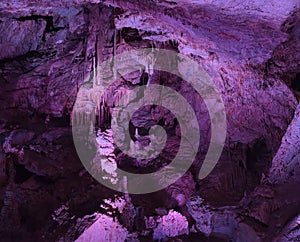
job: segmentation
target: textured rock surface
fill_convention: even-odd
[[[127,236],[127,232],[125,228],[122,228],[122,226],[113,220],[113,218],[103,215],[102,215],[75,241],[80,242],[90,241],[92,242],[109,241],[113,241],[120,242],[125,241],[125,240]]]
[[[212,207],[204,203],[203,199],[199,197],[191,197],[187,205],[189,212],[196,222],[197,229],[208,236],[213,234],[226,240],[237,241],[261,241],[256,231],[252,229],[249,225],[243,222],[242,218],[237,213],[238,209],[237,207],[229,206],[217,208]]]
[[[283,183],[287,180],[292,180],[290,179],[299,180],[299,174],[300,150],[300,145],[299,147],[300,139],[300,129],[299,131],[300,123],[300,107],[299,105],[295,112],[295,116],[282,140],[281,145],[272,162],[272,166],[270,171],[269,178],[270,183]]]
[[[170,210],[168,214],[157,220],[158,224],[158,225],[154,230],[153,239],[155,240],[159,240],[166,239],[169,237],[175,237],[181,235],[190,233],[189,232],[188,227],[188,223],[185,217],[183,216],[179,213],[172,210]]]
[[[232,0],[194,0],[154,1],[116,0],[112,1],[92,0],[37,1],[33,0],[8,1],[0,1],[0,162],[1,238],[6,241],[33,241],[83,241],[102,238],[115,241],[147,239],[171,237],[184,241],[192,241],[193,235],[187,230],[196,224],[196,240],[201,240],[204,233],[213,241],[232,239],[236,241],[296,241],[299,236],[297,217],[300,212],[299,202],[299,142],[300,118],[299,107],[300,37],[299,2],[295,0],[286,1]],[[180,138],[180,128],[171,112],[161,107],[148,107],[138,110],[132,118],[130,130],[134,143],[147,144],[146,134],[153,124],[161,124],[170,133],[165,150],[156,159],[138,160],[124,155],[113,145],[109,128],[111,108],[126,91],[143,84],[162,84],[174,89],[190,102],[197,116],[201,128],[200,149],[192,168],[178,181],[161,192],[128,198],[123,209],[111,204],[115,194],[92,179],[82,166],[73,146],[70,124],[70,118],[77,93],[83,82],[88,79],[96,66],[107,58],[124,51],[144,47],[154,47],[174,50],[188,56],[200,64],[211,77],[225,104],[227,116],[227,138],[223,154],[213,172],[204,180],[198,180],[197,175],[206,153],[211,130],[207,109],[202,99],[184,80],[166,73],[151,72],[146,64],[142,70],[122,77],[111,86],[107,95],[99,105],[98,115],[99,132],[97,140],[101,153],[107,152],[105,159],[91,153],[96,169],[105,169],[112,180],[116,178],[114,171],[117,165],[123,169],[135,172],[151,172],[169,163],[177,152]],[[164,183],[171,177],[167,173],[165,177],[153,177],[153,182]],[[114,228],[117,233],[111,234],[104,230],[103,223],[109,229]],[[177,226],[170,226],[174,217],[179,217]]]

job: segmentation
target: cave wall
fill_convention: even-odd
[[[59,189],[66,190],[68,195],[72,193],[73,185],[62,185],[59,179],[79,179],[80,165],[78,158],[70,159],[77,154],[74,149],[67,138],[60,140],[61,136],[70,138],[70,118],[78,90],[90,76],[95,67],[104,60],[126,50],[149,47],[172,49],[188,56],[202,66],[212,79],[225,104],[227,119],[227,139],[223,153],[217,166],[207,178],[200,181],[195,178],[205,155],[210,126],[205,106],[199,96],[193,95],[190,87],[176,77],[165,75],[163,82],[183,95],[189,100],[199,119],[201,130],[205,134],[201,139],[202,151],[191,170],[194,181],[201,188],[197,192],[208,201],[216,206],[234,205],[241,204],[248,216],[266,224],[273,220],[269,213],[282,209],[286,204],[297,204],[297,197],[282,193],[298,180],[297,166],[299,162],[297,141],[299,89],[295,83],[299,69],[299,14],[297,1],[282,2],[273,0],[263,4],[258,1],[110,1],[77,1],[20,1],[16,2],[4,1],[0,2],[0,86],[0,131],[2,147],[0,152],[3,171],[1,175],[2,199],[1,221],[7,225],[8,233],[16,224],[21,232],[27,222],[34,220],[38,229],[40,223],[27,215],[36,212],[32,204],[37,203],[40,210],[45,206],[51,205],[41,219],[49,217],[52,210],[61,203],[69,201],[76,212],[80,203],[94,197],[91,192],[83,199],[83,189],[76,193],[77,198],[52,198],[52,194],[59,194]],[[111,93],[122,92],[122,88],[130,88],[142,81],[139,73],[133,73],[111,87]],[[141,111],[132,120],[134,126],[140,129],[149,124],[148,116]],[[158,72],[148,74],[148,83],[158,83],[162,81]],[[280,197],[265,197],[261,191],[274,190]],[[163,109],[155,108],[157,119],[167,115]],[[115,95],[105,100],[108,107],[113,105]],[[283,202],[282,196],[292,199],[290,203]],[[186,194],[187,198],[195,191],[192,187]],[[275,226],[271,225],[267,233],[271,234]],[[171,145],[168,152],[173,153],[176,149]],[[90,184],[89,177],[84,177],[86,183]],[[59,157],[55,152],[63,152]],[[19,197],[13,202],[11,197]],[[23,214],[25,222],[19,218]],[[40,187],[46,190],[39,193]],[[291,212],[288,216],[297,216]],[[257,199],[258,204],[251,203]],[[99,184],[95,189],[100,191]]]

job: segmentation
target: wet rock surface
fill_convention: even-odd
[[[3,241],[143,241],[163,240],[180,241],[295,241],[299,239],[298,217],[300,213],[299,200],[299,141],[300,137],[299,98],[300,47],[299,30],[299,3],[295,1],[282,2],[273,0],[263,4],[259,1],[192,1],[188,0],[164,1],[55,1],[44,1],[24,0],[16,2],[3,0],[0,4],[0,179],[1,222],[0,236]],[[97,134],[93,144],[98,147],[90,154],[95,170],[105,170],[108,180],[122,184],[115,172],[116,167],[136,173],[144,173],[156,171],[170,163],[178,151],[181,134],[180,127],[172,112],[159,106],[147,106],[135,112],[130,123],[130,135],[134,143],[145,147],[149,142],[148,135],[150,127],[157,124],[163,126],[167,132],[168,138],[162,154],[152,159],[135,159],[123,154],[114,143],[110,127],[112,109],[120,98],[137,86],[153,84],[165,85],[179,93],[189,102],[196,114],[201,131],[199,152],[189,171],[172,185],[161,191],[143,195],[120,194],[98,183],[84,168],[73,144],[71,124],[73,106],[78,92],[83,83],[98,74],[92,70],[104,60],[127,50],[153,47],[172,50],[186,55],[201,65],[210,76],[224,102],[227,118],[227,139],[219,162],[209,176],[202,180],[198,180],[198,174],[207,151],[211,132],[210,118],[205,104],[200,96],[185,81],[174,75],[157,71],[151,71],[146,64],[141,71],[122,76],[109,89],[106,95],[99,103],[96,116]],[[153,176],[153,182],[164,184],[174,175],[171,171],[163,177]],[[180,71],[182,67],[178,64],[175,68]],[[155,65],[155,59],[150,64]]]

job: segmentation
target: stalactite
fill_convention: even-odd
[[[84,111],[82,114],[82,125],[85,126],[87,122],[86,119],[86,114]]]
[[[80,114],[77,110],[75,116],[75,118],[77,120],[74,121],[76,125],[79,125],[80,123]]]
[[[96,50],[94,50],[93,62],[92,63],[93,66],[92,67],[93,80],[93,84],[95,87],[96,82],[97,84],[96,79]]]
[[[98,119],[97,120],[99,126],[100,123],[100,101],[101,100],[97,99],[97,108],[96,106],[95,114]]]
[[[117,56],[116,55],[116,48],[117,42],[116,44],[117,40],[117,31],[115,28],[114,32],[114,36],[113,51],[113,57]],[[117,73],[114,61],[114,58],[113,60],[113,77],[115,81],[117,77]]]
[[[88,124],[88,116],[85,112],[83,115],[84,117],[83,121],[84,119],[83,124],[84,125]]]
[[[102,100],[101,105],[101,117],[100,124],[103,124],[104,122],[104,116],[105,112],[104,107],[104,103]]]
[[[98,82],[97,80],[98,76],[98,44],[99,38],[97,33],[96,37],[95,46],[95,56],[94,60],[95,58],[94,67],[94,75],[95,81],[94,79],[94,84]]]
[[[80,117],[79,122],[80,125],[84,125],[84,114],[81,112],[79,112]]]
[[[115,28],[114,33],[114,37],[113,52],[113,56],[116,56],[116,52],[117,38],[117,31]]]
[[[76,114],[76,125],[80,125],[81,121],[80,118],[81,120],[81,116],[79,111],[77,111]]]
[[[103,122],[107,123],[108,119],[108,107],[106,102],[105,105],[106,103],[105,108],[105,121]]]

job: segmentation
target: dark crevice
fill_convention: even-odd
[[[272,158],[266,144],[266,140],[263,138],[258,138],[260,139],[256,140],[252,147],[248,147],[247,154],[247,181],[248,189],[253,190],[259,183],[261,179],[263,172],[265,175],[268,171],[271,165]]]
[[[168,4],[173,5],[177,5],[177,2],[173,1],[166,1]]]
[[[297,73],[294,79],[292,79],[291,84],[291,88],[295,91],[300,92],[300,73]]]
[[[0,69],[3,68],[4,64],[6,64],[10,62],[21,61],[27,61],[27,60],[32,58],[33,59],[38,59],[42,57],[43,55],[43,53],[36,51],[30,51],[26,53],[26,54],[11,58],[4,58],[0,60]]]
[[[140,78],[140,81],[139,86],[147,85],[149,78],[148,73],[144,72],[143,72]]]
[[[23,183],[24,182],[34,175],[34,174],[26,169],[24,165],[16,164],[14,166],[16,171],[15,180],[16,183],[19,184]]]
[[[45,20],[47,22],[51,22],[51,20],[53,24],[53,17],[51,16],[35,15],[31,15],[29,16],[25,16],[17,18],[13,18],[18,21],[23,21],[21,22],[31,20],[37,21],[41,19]]]
[[[129,125],[129,131],[130,137],[134,142],[138,139],[135,138],[135,130],[136,128],[132,122],[130,120]]]
[[[65,29],[65,27],[54,27],[53,18],[53,16],[34,15],[33,15],[29,16],[25,16],[17,18],[14,18],[15,20],[22,21],[34,20],[35,21],[43,20],[46,21],[46,26],[43,34],[42,39],[44,42],[46,39],[46,33],[52,32],[56,32],[62,29]]]
[[[126,41],[124,42],[127,42],[142,41],[142,37],[139,34],[139,33],[137,29],[125,27],[125,28],[122,29],[121,34],[122,38]]]
[[[46,60],[53,57],[56,53],[55,51],[49,50],[49,52],[34,51],[30,51],[22,55],[14,57],[15,58],[4,58],[0,60],[0,71],[2,76],[0,78],[0,82],[5,83],[10,83],[12,79],[13,80],[16,80],[12,77],[15,75],[25,74],[30,72],[40,65]]]

